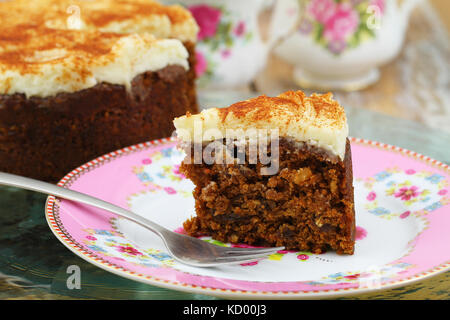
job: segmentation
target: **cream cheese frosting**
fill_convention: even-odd
[[[189,11],[178,5],[164,5],[152,0],[23,0],[15,0],[7,2],[0,2],[0,19],[3,25],[10,25],[33,22],[35,25],[61,29],[96,30],[121,33],[149,33],[159,38],[173,38],[183,41],[196,42],[199,29],[197,24]]]
[[[324,149],[343,160],[345,155],[346,141],[348,134],[348,125],[344,109],[338,102],[334,100],[331,93],[325,94],[314,94],[307,98],[302,91],[289,91],[276,97],[262,96],[236,103],[226,108],[214,108],[206,109],[195,115],[187,115],[173,119],[177,135],[180,140],[189,143],[207,142],[216,139],[223,139],[227,137],[227,130],[231,129],[235,131],[244,133],[249,129],[264,129],[269,130],[278,129],[278,137],[287,137],[299,142],[305,142]]]
[[[170,65],[179,65],[188,71],[188,51],[178,39],[157,39],[149,34],[127,34],[105,33],[97,31],[83,31],[51,29],[40,27],[22,25],[4,29],[0,38],[0,94],[24,93],[27,97],[34,96],[43,97],[52,96],[62,92],[74,92],[92,87],[101,82],[122,85],[129,89],[134,77],[147,71],[156,71]]]

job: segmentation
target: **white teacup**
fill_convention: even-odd
[[[296,15],[297,2],[290,0],[245,0],[167,0],[163,3],[175,3],[183,5],[190,10],[200,27],[197,46],[197,65],[196,70],[199,77],[198,85],[202,88],[234,88],[244,86],[251,82],[260,70],[265,66],[269,52],[277,41],[295,27]],[[260,24],[258,20],[260,13],[274,2],[274,8],[272,12],[268,33],[268,40],[264,41],[261,36]],[[290,20],[285,19],[291,12]]]
[[[399,52],[402,46],[409,19],[410,12],[420,0],[343,0],[339,2],[332,0],[300,0],[298,9],[300,13],[298,29],[273,50],[279,56],[295,66],[294,79],[301,87],[326,90],[358,90],[376,82],[379,78],[379,72],[378,67],[392,60]]]

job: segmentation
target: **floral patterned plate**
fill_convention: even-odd
[[[396,147],[375,142],[352,138],[351,143],[353,156],[356,216],[357,222],[356,248],[354,256],[339,256],[332,252],[318,255],[307,252],[281,251],[257,262],[252,263],[211,268],[195,268],[178,263],[167,254],[160,239],[142,227],[104,211],[50,196],[46,206],[46,216],[50,227],[58,239],[72,251],[92,264],[123,277],[166,288],[231,298],[315,298],[358,293],[404,285],[450,269],[450,203],[449,192],[450,170],[448,166],[424,156]],[[58,185],[93,195],[143,215],[177,232],[183,232],[181,227],[184,220],[194,214],[194,201],[191,195],[193,186],[178,170],[183,154],[175,148],[176,142],[170,139],[163,139],[126,148],[98,158],[73,171],[60,181]],[[231,245],[204,238],[222,246]]]

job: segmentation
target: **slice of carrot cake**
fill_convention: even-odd
[[[354,254],[355,219],[353,193],[351,152],[348,137],[348,127],[344,109],[333,99],[331,94],[306,96],[300,91],[290,91],[275,97],[262,96],[234,104],[226,108],[210,108],[196,115],[187,114],[174,120],[181,146],[187,154],[180,169],[196,186],[194,192],[196,215],[184,223],[185,231],[191,236],[209,235],[218,241],[269,246],[283,246],[291,250],[302,250],[317,253],[333,250],[340,254]]]

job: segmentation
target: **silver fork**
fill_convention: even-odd
[[[193,237],[173,232],[158,224],[134,213],[112,204],[94,197],[75,191],[64,188],[48,183],[7,173],[0,172],[0,185],[6,185],[21,188],[55,196],[69,200],[79,202],[112,212],[117,215],[134,222],[152,231],[162,239],[169,253],[175,260],[188,265],[199,267],[208,267],[229,264],[243,263],[253,261],[266,256],[284,248],[285,247],[259,248],[234,248],[218,246]]]

